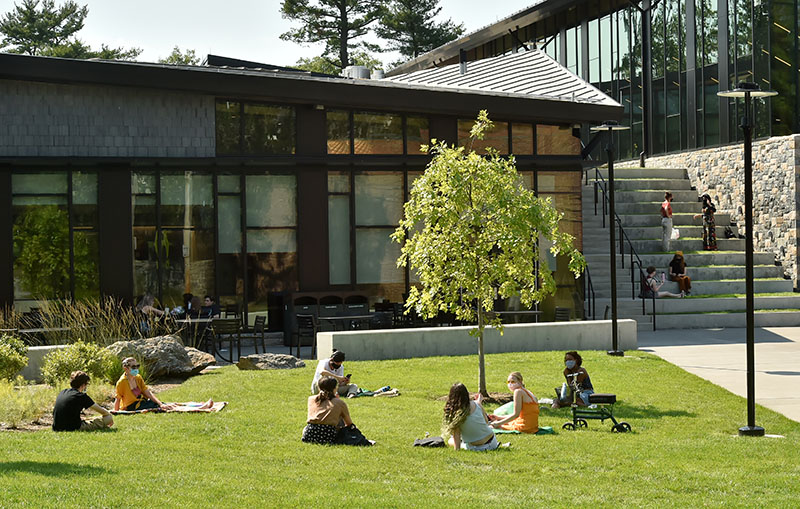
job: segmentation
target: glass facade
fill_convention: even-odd
[[[216,139],[217,155],[290,155],[295,153],[296,140],[295,109],[290,106],[250,103],[222,99],[216,101]]]
[[[15,305],[34,301],[56,299],[99,299],[99,253],[97,229],[97,209],[98,191],[97,172],[70,171],[16,172],[12,173],[12,244]]]
[[[392,113],[339,110],[331,109],[326,112],[327,154],[386,155],[419,155],[421,145],[430,143],[429,122],[427,117],[396,114]]]
[[[531,42],[571,71],[600,89],[624,106],[624,123],[632,129],[617,133],[620,158],[636,158],[643,149],[643,114],[649,118],[649,152],[653,155],[735,142],[743,137],[739,125],[743,106],[732,99],[720,99],[717,91],[734,88],[739,81],[751,81],[780,93],[776,98],[754,101],[756,112],[756,137],[800,133],[800,3],[790,0],[663,0],[644,16],[637,7],[614,2],[590,1],[518,29],[517,36]],[[642,23],[647,23],[650,36],[644,48],[650,51],[650,109],[643,108],[642,57]],[[502,43],[506,35],[467,51],[467,59],[479,59],[510,53],[516,49]]]

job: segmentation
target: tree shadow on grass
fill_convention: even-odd
[[[94,474],[92,475],[116,473],[116,471],[112,469],[90,465],[84,465],[60,462],[16,461],[4,462],[0,461],[0,477],[7,473],[26,472],[49,476],[60,476],[82,474],[80,475]]]
[[[644,405],[638,406],[621,403],[616,403],[613,408],[614,417],[618,420],[637,419],[660,419],[666,417],[697,417],[696,413],[678,409],[665,410],[653,405]],[[570,407],[564,407],[555,410],[547,408],[552,413],[563,413],[569,416],[573,415]]]

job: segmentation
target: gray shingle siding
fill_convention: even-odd
[[[103,157],[211,157],[215,156],[214,119],[214,100],[213,96],[106,86],[86,86],[5,80],[0,80],[0,157],[59,156]]]

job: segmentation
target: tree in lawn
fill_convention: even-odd
[[[59,7],[55,6],[54,0],[22,0],[21,4],[15,4],[14,9],[0,17],[0,34],[2,38],[0,47],[12,53],[82,59],[97,58],[115,60],[133,60],[141,53],[141,49],[135,48],[127,49],[110,47],[103,44],[100,50],[93,50],[74,36],[82,29],[88,13],[88,6],[79,6],[76,2],[69,0]]]
[[[398,266],[409,266],[419,277],[419,286],[412,287],[406,304],[407,312],[413,308],[422,317],[431,318],[442,312],[454,313],[458,319],[478,324],[470,333],[478,338],[480,393],[487,397],[484,361],[484,329],[488,326],[503,327],[497,316],[491,314],[495,298],[518,295],[526,307],[555,292],[556,285],[545,255],[539,249],[539,238],[546,239],[552,243],[551,254],[569,257],[569,268],[577,277],[586,268],[583,256],[572,245],[572,236],[558,231],[558,223],[562,215],[553,208],[549,198],[539,198],[526,188],[517,173],[513,156],[501,157],[496,150],[487,149],[487,156],[476,154],[471,147],[475,139],[481,139],[493,126],[485,110],[481,111],[471,131],[471,140],[469,149],[449,147],[443,142],[424,148],[434,156],[423,175],[415,180],[399,227],[392,236],[402,247]],[[537,284],[536,262],[539,266]]]
[[[420,55],[455,39],[465,32],[464,24],[456,24],[450,19],[438,23],[434,19],[440,12],[439,0],[393,0],[381,19],[381,23],[376,29],[376,34],[380,37],[387,40],[391,43],[384,51],[397,51],[407,59],[414,58]]]
[[[281,13],[284,18],[301,22],[301,26],[280,35],[281,39],[301,43],[325,43],[325,48],[322,57],[338,71],[352,64],[350,52],[358,46],[373,51],[377,50],[375,46],[364,43],[356,44],[355,40],[367,34],[370,26],[381,17],[385,9],[386,0],[282,0]]]

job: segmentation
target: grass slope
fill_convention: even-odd
[[[634,426],[632,434],[612,434],[609,422],[589,421],[588,429],[560,431],[570,411],[542,409],[540,423],[555,427],[557,436],[501,436],[512,448],[488,453],[455,452],[450,449],[423,449],[410,446],[427,431],[438,436],[443,402],[437,401],[457,379],[477,389],[477,360],[475,356],[346,363],[346,371],[354,374],[353,381],[372,389],[388,384],[403,391],[398,398],[363,398],[349,401],[352,417],[368,438],[379,441],[374,448],[316,446],[299,442],[314,365],[293,371],[243,372],[231,367],[189,380],[179,388],[160,394],[167,401],[215,399],[231,402],[222,413],[206,415],[157,415],[119,416],[112,431],[80,434],[6,432],[0,434],[0,507],[289,507],[497,507],[740,506],[785,506],[800,497],[799,424],[759,406],[758,421],[770,433],[787,435],[784,439],[748,439],[735,436],[737,428],[746,422],[745,400],[644,352],[631,352],[619,359],[600,352],[585,352],[585,363],[598,392],[615,392],[619,399],[614,415]],[[487,355],[489,391],[504,391],[506,373],[519,369],[536,395],[549,398],[560,383],[561,352],[540,352]]]

